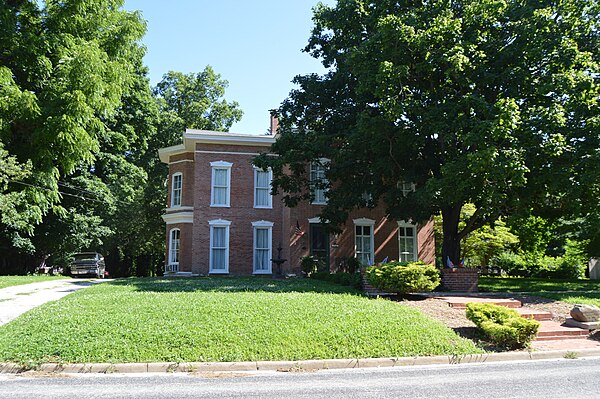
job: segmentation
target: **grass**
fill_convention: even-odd
[[[473,343],[456,335],[452,330],[426,317],[418,311],[390,301],[367,299],[352,289],[312,279],[277,280],[253,278],[222,278],[156,279],[147,278],[120,280],[101,284],[74,293],[60,300],[33,310],[0,328],[0,361],[14,361],[24,364],[34,364],[48,361],[61,362],[134,362],[239,361],[387,357],[403,356],[482,353]]]
[[[67,278],[64,276],[38,275],[29,275],[25,276],[0,276],[0,289],[9,287],[14,286],[28,284],[32,283]]]
[[[493,292],[534,292],[538,293],[562,291],[596,291],[600,290],[600,280],[570,280],[554,279],[532,278],[508,277],[479,277],[479,287],[480,291]]]

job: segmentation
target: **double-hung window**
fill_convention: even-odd
[[[181,206],[182,190],[182,173],[177,172],[172,175],[171,194],[171,207],[177,207]]]
[[[314,204],[326,204],[327,200],[326,195],[328,182],[325,175],[325,171],[326,169],[323,163],[328,161],[323,159],[316,162],[311,162],[310,167],[310,180],[312,193],[314,198],[312,202]]]
[[[272,229],[273,223],[265,221],[252,222],[253,230],[253,269],[255,274],[270,274],[272,270],[271,264],[272,254]]]
[[[169,253],[168,262],[165,272],[178,272],[179,270],[180,243],[180,229],[171,229],[169,236]]]
[[[211,162],[212,175],[211,192],[211,206],[216,207],[230,207],[230,197],[231,171],[232,163],[221,161]]]
[[[217,220],[209,221],[210,231],[210,236],[209,273],[229,273],[229,230],[231,222],[226,220]]]
[[[271,169],[263,170],[256,168],[254,170],[254,208],[272,208],[272,200],[271,189],[272,173]]]
[[[408,261],[412,262],[417,260],[417,226],[414,224],[402,221],[398,222],[399,230],[398,229],[399,249],[399,261]]]
[[[363,219],[354,219],[355,229],[355,255],[362,265],[372,265],[374,262],[374,220],[363,218]]]

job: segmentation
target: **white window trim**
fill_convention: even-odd
[[[275,223],[271,222],[262,220],[260,221],[252,222],[253,230],[253,274],[272,274],[272,264],[273,263],[269,262],[267,270],[257,270],[257,266],[255,262],[256,258],[255,256],[256,246],[256,235],[257,229],[268,229],[268,240],[269,244],[268,255],[268,259],[271,260],[272,258],[273,243],[272,240],[272,228]]]
[[[229,251],[230,229],[231,221],[220,219],[209,221],[210,231],[209,256],[209,273],[214,274],[229,274]],[[225,227],[225,240],[226,244],[225,253],[225,269],[212,269],[213,261],[213,257],[212,253],[213,245],[213,227]]]
[[[398,221],[398,228],[405,227],[412,227],[414,232],[413,241],[413,246],[414,252],[412,261],[416,262],[418,259],[418,228],[417,224],[413,223],[409,220],[410,221]],[[406,236],[400,236],[400,230],[398,230],[398,244],[399,244],[398,248],[399,252],[398,255],[400,260],[402,260],[402,255],[400,252],[401,248],[400,241],[401,237],[408,237]]]
[[[183,187],[183,173],[179,172],[177,172],[172,175],[171,184],[171,208],[177,208],[181,207],[182,203]],[[179,189],[179,204],[175,204],[175,200],[174,202],[175,196],[175,187],[174,182],[175,184],[175,178],[177,177],[180,176],[181,178],[181,186]]]
[[[369,256],[370,261],[374,263],[374,255],[375,257],[374,250],[375,252],[374,243],[374,232],[375,220],[366,218],[361,218],[357,219],[353,219],[354,226],[367,226],[371,227],[370,232],[370,246],[371,250]],[[354,228],[354,257],[357,258],[356,233],[356,228]]]
[[[254,172],[253,176],[254,182],[254,208],[261,209],[272,209],[272,201],[271,188],[272,180],[273,176],[271,167],[266,170],[266,171],[261,169],[254,166]],[[257,192],[258,188],[256,184],[257,184],[257,176],[258,172],[269,172],[269,184],[268,205],[257,205]],[[265,188],[260,188],[263,189]]]
[[[313,165],[318,165],[323,168],[324,176],[323,180],[328,182],[327,178],[325,177],[326,165],[330,160],[326,158],[320,158],[315,162],[311,162],[309,166],[309,178],[311,184],[313,183],[312,178],[312,171]],[[328,190],[327,188],[323,188],[318,190],[323,190],[323,194],[324,200],[322,201],[317,201],[316,198],[311,201],[311,204],[318,205],[327,205],[327,198],[326,194]],[[311,188],[313,197],[317,188]]]
[[[231,180],[231,169],[233,164],[229,162],[221,161],[215,161],[210,163],[211,167],[211,200],[210,198],[211,207],[230,207]],[[214,204],[214,192],[215,170],[217,169],[227,169],[227,180],[226,203],[224,204]]]
[[[167,265],[167,269],[166,272],[179,272],[179,260],[181,253],[181,230],[178,228],[174,228],[169,231],[169,258],[168,256],[169,261]],[[173,258],[173,252],[172,250],[174,242],[173,236],[175,232],[179,233],[178,241],[177,256],[178,259],[175,261]]]

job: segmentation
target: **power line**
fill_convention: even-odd
[[[108,204],[108,202],[100,200],[93,198],[86,197],[82,195],[76,194],[67,193],[59,190],[56,191],[59,193],[68,196],[72,197],[91,201],[103,204]],[[54,190],[50,188],[31,184],[18,181],[11,180],[12,183],[14,183],[34,188],[36,188],[54,192]],[[116,201],[125,204],[127,204],[121,201]]]

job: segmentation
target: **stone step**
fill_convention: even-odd
[[[545,340],[568,339],[586,339],[589,335],[589,331],[575,327],[569,327],[558,323],[553,321],[540,321],[540,328],[537,335],[536,340]]]
[[[467,303],[486,303],[493,304],[510,308],[519,308],[523,305],[520,301],[512,299],[498,298],[467,297],[451,296],[446,296],[442,297],[434,297],[447,302],[449,306],[458,309],[465,309]]]
[[[552,313],[546,311],[536,310],[536,309],[521,307],[523,308],[514,308],[522,317],[527,318],[532,318],[538,321],[552,321]]]

